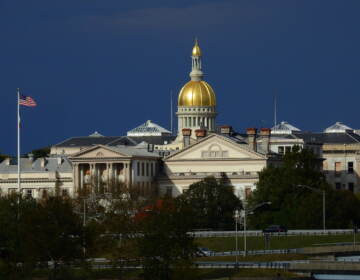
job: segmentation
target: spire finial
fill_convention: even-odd
[[[201,56],[201,51],[198,43],[198,39],[199,38],[195,37],[195,44],[192,50],[192,56]]]

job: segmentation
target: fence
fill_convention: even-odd
[[[196,262],[194,265],[199,268],[229,268],[227,269],[236,268],[252,268],[273,269],[281,269],[286,270],[290,267],[290,263],[288,262],[271,262],[247,263],[243,262],[233,263],[210,262]]]
[[[276,233],[270,233],[270,235],[275,236],[316,236],[333,235],[337,235],[352,234],[354,230],[350,229],[330,229],[325,231],[321,230],[288,230],[287,233],[282,232]],[[198,238],[215,237],[232,237],[236,236],[236,231],[197,231],[189,233]],[[247,236],[262,236],[265,234],[259,230],[250,230],[245,232]],[[244,236],[244,231],[238,231],[237,233],[239,237]]]

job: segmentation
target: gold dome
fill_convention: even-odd
[[[190,81],[186,83],[180,91],[178,101],[178,106],[216,106],[216,99],[215,94],[212,88],[209,84],[204,81]]]
[[[197,39],[195,40],[195,44],[192,50],[192,56],[200,56],[202,55],[200,47],[199,47]]]

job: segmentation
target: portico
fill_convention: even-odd
[[[69,157],[73,165],[74,192],[78,194],[84,192],[105,193],[112,192],[112,188],[117,187],[131,188],[135,186],[142,186],[147,185],[144,183],[152,182],[156,174],[156,168],[159,157],[151,153],[144,149],[136,149],[132,147],[113,147],[98,145],[75,154]],[[152,166],[152,172],[144,174],[138,170],[139,166],[145,166]]]

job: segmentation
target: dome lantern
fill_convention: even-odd
[[[195,129],[205,129],[211,131],[215,131],[215,118],[217,114],[215,109],[216,105],[216,99],[215,92],[209,84],[203,80],[203,76],[201,59],[202,53],[197,39],[195,39],[195,44],[192,50],[192,68],[190,74],[191,80],[185,84],[179,92],[178,103],[178,109],[177,113],[178,117],[178,128],[179,134],[184,128]]]

